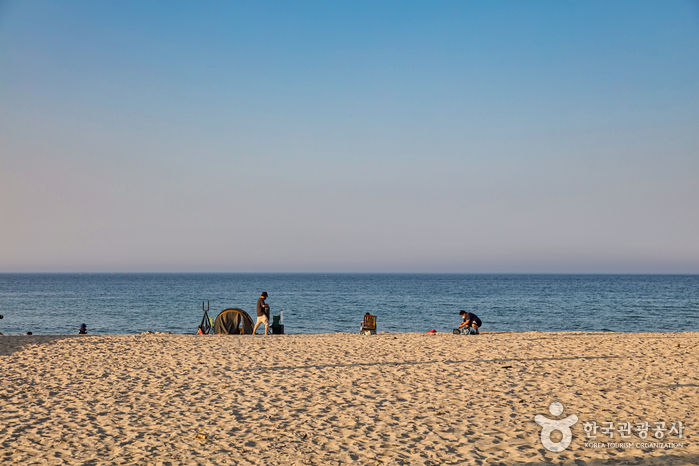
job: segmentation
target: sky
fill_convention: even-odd
[[[699,273],[699,1],[570,1],[415,2],[411,1],[294,2],[0,1],[0,272],[327,272],[526,273]]]

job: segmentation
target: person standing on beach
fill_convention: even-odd
[[[268,296],[267,292],[262,292],[260,297],[257,302],[257,307],[256,311],[257,315],[257,320],[252,333],[255,335],[257,329],[260,325],[264,323],[265,329],[265,335],[268,335],[269,319],[269,305],[265,304],[265,300]]]
[[[460,315],[462,318],[462,322],[460,325],[460,329],[466,327],[470,334],[470,328],[472,328],[475,334],[479,334],[479,329],[482,325],[482,321],[475,314],[461,310]]]

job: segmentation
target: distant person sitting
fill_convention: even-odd
[[[461,310],[459,315],[462,317],[462,321],[460,327],[462,333],[475,334],[479,334],[479,329],[482,325],[481,320],[475,314]]]
[[[79,334],[87,334],[86,328],[86,324],[84,323],[82,323],[79,330]]]
[[[256,331],[259,326],[264,323],[265,329],[265,335],[268,335],[269,321],[269,312],[270,308],[265,302],[265,300],[268,296],[267,292],[263,292],[257,302],[257,307],[256,311],[257,315],[257,320],[252,333],[254,336],[256,333]]]

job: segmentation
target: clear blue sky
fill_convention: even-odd
[[[699,3],[695,1],[465,2],[140,2],[0,1],[0,272],[42,271],[423,272],[699,272]]]

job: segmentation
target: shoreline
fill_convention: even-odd
[[[621,335],[662,335],[685,334],[699,334],[699,330],[690,330],[678,332],[670,331],[651,331],[639,332],[627,331],[629,332],[617,331],[553,330],[534,330],[520,331],[514,330],[492,331],[485,331],[481,330],[479,335],[470,335],[476,338],[482,335],[494,335],[525,334],[529,333],[536,334],[542,334],[583,335],[587,334],[610,335],[618,334]],[[82,337],[89,336],[123,336],[146,335],[162,335],[199,336],[203,337],[210,336],[244,337],[254,336],[250,334],[242,335],[224,335],[208,334],[200,335],[194,332],[186,333],[177,333],[169,331],[144,331],[146,332],[124,333],[94,333],[80,334],[76,333],[56,334],[47,334],[33,333],[32,335],[20,334],[4,334],[0,333],[0,337],[35,336],[78,336]],[[282,335],[274,334],[270,332],[269,337],[290,336],[317,336],[340,335],[359,335],[359,332],[337,332],[315,333],[294,333],[286,332]],[[454,335],[452,331],[422,332],[402,332],[381,331],[371,336],[398,335]],[[257,336],[264,336],[258,328]],[[455,337],[468,337],[469,335],[455,335]]]
[[[0,462],[26,464],[61,461],[67,464],[485,464],[538,464],[544,462],[586,464],[699,464],[697,437],[699,398],[699,332],[661,333],[571,332],[488,332],[478,336],[462,336],[449,333],[390,333],[368,336],[351,333],[272,335],[267,338],[208,338],[197,335],[157,333],[149,334],[33,335],[29,338],[0,338],[0,400],[4,406],[0,414]],[[542,427],[533,420],[538,414],[556,420],[574,414],[578,420],[572,427],[572,443],[562,452],[549,452],[541,442]],[[662,440],[631,431],[631,439],[623,438],[615,426],[613,437],[588,438],[584,425],[595,421],[600,428],[612,418],[614,423],[666,422]],[[558,418],[549,414],[550,403],[560,402],[565,409]],[[669,429],[682,422],[682,438]]]
[[[366,338],[373,338],[385,336],[408,335],[451,335],[455,338],[477,338],[487,335],[522,335],[527,334],[560,335],[649,335],[663,336],[693,334],[699,335],[699,331],[689,330],[678,332],[661,331],[639,332],[599,331],[575,330],[529,330],[525,331],[509,330],[487,332],[482,330],[479,335],[456,335],[451,332],[397,332],[381,331]],[[134,333],[89,333],[85,334],[71,333],[34,333],[30,335],[24,334],[7,334],[0,333],[0,338],[5,337],[114,337],[120,336],[124,337],[145,335],[174,336],[219,337],[244,338],[255,336],[273,338],[295,336],[338,336],[353,335],[362,336],[357,332],[298,333],[285,333],[281,335],[272,334],[266,335],[258,331],[257,335],[246,334],[248,335],[206,334],[202,335],[195,333],[155,332],[150,331]]]

